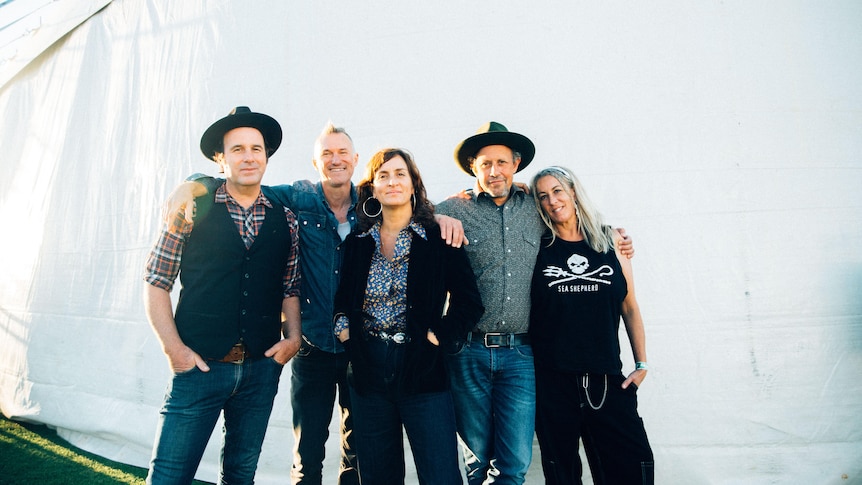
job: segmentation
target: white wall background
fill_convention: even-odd
[[[363,162],[377,149],[392,144],[414,152],[433,199],[439,200],[473,182],[454,166],[454,145],[492,118],[532,138],[538,148],[535,162],[519,177],[524,181],[543,165],[564,164],[574,169],[613,225],[624,226],[635,239],[638,293],[646,323],[651,372],[640,393],[640,408],[656,455],[658,483],[862,484],[862,302],[862,183],[862,3],[851,1],[562,2],[546,1],[331,2],[115,0],[0,87],[0,226],[5,232],[0,253],[0,409],[7,416],[50,424],[76,445],[114,459],[145,466],[169,370],[146,320],[141,303],[143,262],[158,231],[160,201],[190,172],[215,170],[196,148],[203,129],[238,104],[269,113],[282,123],[286,137],[265,178],[271,184],[316,177],[310,163],[314,137],[329,118],[350,130]],[[285,482],[292,443],[286,370],[260,465],[259,483]],[[213,440],[200,477],[213,481],[217,444]],[[542,481],[536,457],[530,482]]]

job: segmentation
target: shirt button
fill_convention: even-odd
[[[248,296],[248,291],[243,291],[243,296]]]
[[[244,273],[244,278],[247,279],[251,276],[247,273],[245,275]]]
[[[247,312],[244,308],[241,312],[242,315],[246,315],[247,313]]]

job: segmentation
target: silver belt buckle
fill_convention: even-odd
[[[483,341],[484,345],[488,348],[498,348],[502,346],[498,344],[489,344],[488,341],[488,336],[502,336],[503,334],[504,333],[494,332],[489,332],[484,334]]]
[[[402,332],[398,332],[394,334],[390,334],[381,330],[380,335],[383,340],[389,340],[397,344],[402,344],[407,342],[408,338],[406,333]]]

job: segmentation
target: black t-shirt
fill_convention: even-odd
[[[542,241],[532,280],[532,305],[530,331],[536,365],[552,367],[559,370],[577,373],[621,374],[620,347],[618,335],[622,303],[627,293],[626,281],[614,251],[599,254],[585,242],[569,242],[557,238],[551,246],[547,246],[548,239]]]

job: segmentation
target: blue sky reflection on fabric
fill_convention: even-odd
[[[41,0],[7,0],[0,3],[0,87],[5,84],[50,46],[92,15],[108,4],[112,0],[65,0],[61,1]]]

